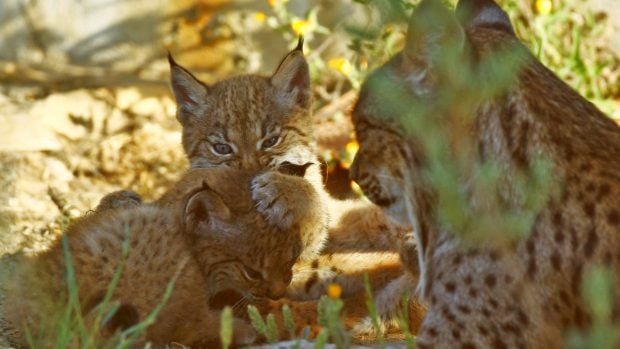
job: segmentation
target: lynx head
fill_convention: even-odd
[[[183,180],[194,185],[184,201],[182,225],[195,258],[199,262],[206,279],[211,306],[218,308],[227,305],[233,305],[243,299],[242,306],[253,300],[267,298],[276,299],[282,297],[292,278],[292,267],[300,255],[302,237],[295,227],[287,232],[269,226],[258,212],[251,198],[250,184],[255,172],[224,168],[190,170]],[[303,170],[293,171],[303,176]]]
[[[491,0],[461,0],[457,7],[456,14],[444,7],[439,0],[423,0],[411,16],[404,49],[383,66],[371,74],[362,86],[359,99],[353,111],[353,120],[360,147],[351,169],[351,176],[362,188],[370,200],[383,207],[400,223],[410,223],[411,218],[407,217],[405,197],[413,198],[412,188],[423,185],[420,168],[424,166],[427,151],[407,126],[409,116],[419,114],[427,122],[454,122],[446,115],[455,110],[463,111],[454,105],[441,105],[438,101],[443,92],[472,91],[471,86],[462,85],[464,79],[457,79],[464,70],[475,71],[482,59],[488,52],[517,42],[512,26],[506,14]],[[472,115],[480,103],[479,98],[457,94],[459,101],[469,102]],[[472,125],[457,125],[463,128],[461,136],[471,130]]]
[[[233,77],[210,85],[203,83],[169,57],[171,72],[171,84],[177,104],[177,117],[183,127],[183,146],[193,168],[219,167],[221,166],[246,169],[274,169],[286,161],[296,164],[316,163],[311,128],[310,107],[311,101],[310,82],[308,66],[302,51],[303,42],[301,38],[296,48],[286,55],[272,76],[245,75]]]

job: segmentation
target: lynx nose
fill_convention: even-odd
[[[256,154],[248,154],[248,155],[242,158],[242,164],[241,168],[248,170],[255,170],[253,171],[261,170],[262,168],[259,158],[260,157]]]
[[[283,284],[285,283],[280,283],[269,288],[267,295],[270,299],[275,300],[277,300],[283,297],[286,293],[287,285]]]

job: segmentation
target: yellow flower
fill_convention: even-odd
[[[340,285],[336,283],[332,283],[328,285],[327,293],[329,298],[334,299],[339,299],[342,293],[342,289]]]
[[[262,23],[263,22],[266,20],[266,14],[262,12],[256,12],[255,14],[255,18],[257,21]]]
[[[289,2],[289,0],[267,0],[269,6],[274,7],[278,5],[279,4],[285,4]]]
[[[336,70],[345,75],[347,75],[351,73],[353,69],[353,67],[349,62],[349,61],[343,58],[333,58],[328,61],[328,66],[331,68]]]
[[[345,169],[349,169],[351,165],[352,161],[355,155],[359,148],[359,145],[356,140],[353,140],[346,144],[345,149],[345,155],[341,157],[341,167]]]
[[[535,5],[536,11],[540,14],[547,15],[551,13],[553,6],[552,0],[536,0]]]
[[[358,150],[359,149],[359,145],[357,141],[355,140],[353,140],[346,144],[345,149],[347,153],[353,157]]]
[[[295,19],[291,22],[291,26],[296,35],[304,35],[309,31],[310,27],[310,22],[306,20],[302,19]]]

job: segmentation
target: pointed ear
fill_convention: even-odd
[[[464,27],[487,27],[501,30],[516,36],[514,29],[506,12],[505,12],[492,0],[460,0],[457,5],[456,10],[457,17]]]
[[[309,68],[303,53],[303,37],[300,37],[296,48],[285,56],[271,78],[270,82],[275,89],[280,103],[288,107],[299,106],[303,108],[309,108],[310,104],[310,85]]]
[[[168,57],[170,66],[171,76],[171,85],[177,105],[177,117],[180,123],[184,126],[190,117],[199,115],[202,104],[207,95],[207,86],[199,80],[187,70],[178,64],[169,52]]]
[[[204,229],[200,228],[206,226],[214,220],[229,220],[231,215],[229,209],[223,201],[218,193],[209,188],[206,182],[203,182],[202,187],[190,194],[184,206],[184,221],[185,231],[194,234],[200,234]]]
[[[413,62],[423,63],[427,66],[431,66],[437,59],[441,58],[442,53],[449,51],[454,52],[459,52],[463,48],[465,41],[464,30],[458,22],[454,13],[445,7],[440,0],[423,0],[414,11],[409,22],[404,52],[406,64]]]

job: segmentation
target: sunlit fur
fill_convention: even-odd
[[[523,64],[514,76],[514,81],[505,92],[493,98],[477,96],[474,92],[483,90],[494,82],[493,75],[481,80],[475,90],[461,96],[476,98],[465,102],[474,104],[471,122],[460,137],[471,137],[477,147],[476,161],[493,160],[505,169],[502,180],[509,184],[515,181],[516,175],[532,167],[535,159],[542,154],[554,164],[550,185],[560,187],[559,195],[550,197],[546,207],[539,213],[529,236],[501,249],[485,245],[465,251],[457,236],[459,232],[446,231],[438,221],[435,192],[422,175],[426,161],[423,149],[414,137],[404,132],[404,114],[385,113],[380,95],[386,91],[372,90],[372,83],[365,83],[354,111],[354,121],[360,149],[353,166],[354,177],[370,199],[384,206],[396,219],[416,226],[416,250],[402,252],[406,268],[422,271],[421,291],[430,308],[415,343],[420,348],[563,348],[566,331],[572,328],[588,328],[592,319],[580,290],[585,274],[598,264],[610,268],[615,290],[610,312],[612,321],[620,322],[620,176],[620,128],[541,64],[518,42],[506,14],[491,0],[461,0],[457,6],[460,21],[437,0],[424,0],[412,15],[406,48],[371,76],[368,82],[380,76],[398,82],[400,91],[419,106],[434,107],[432,96],[442,89],[456,89],[461,86],[442,85],[440,80],[430,80],[426,83],[413,78],[425,70],[429,77],[447,73],[437,70],[435,49],[442,46],[446,34],[453,34],[463,46],[461,55],[450,57],[451,66],[457,69],[480,69],[482,60],[508,47],[523,55]],[[516,201],[513,191],[500,192],[507,203]],[[432,24],[423,31],[416,30],[423,21]],[[428,117],[441,118],[432,112]],[[421,254],[418,266],[416,251]]]
[[[71,225],[65,235],[68,240],[84,315],[91,320],[87,314],[102,300],[115,272],[122,266],[121,276],[111,300],[123,306],[124,311],[114,316],[110,322],[123,329],[145,319],[163,299],[167,283],[174,280],[174,289],[154,324],[148,327],[142,339],[159,344],[175,342],[197,347],[211,347],[219,343],[219,312],[210,308],[211,301],[223,291],[233,290],[241,296],[235,306],[282,296],[291,280],[293,265],[299,257],[304,223],[298,221],[286,232],[270,226],[256,210],[249,189],[254,173],[223,168],[190,170],[170,192],[165,206],[133,203],[123,207],[98,210]],[[59,240],[46,253],[19,261],[17,276],[9,286],[6,307],[9,320],[18,330],[28,326],[32,334],[47,346],[56,336],[54,321],[67,300],[65,267],[62,244]],[[251,343],[256,337],[250,326],[242,320],[235,320],[233,338],[237,344]],[[128,258],[122,262],[122,244],[128,242]],[[245,307],[237,311],[245,315]]]
[[[175,62],[171,61],[172,86],[178,106],[177,117],[183,126],[183,145],[193,167],[275,168],[286,161],[297,164],[312,163],[306,172],[305,181],[299,180],[295,188],[308,194],[299,201],[289,197],[293,187],[279,184],[276,173],[258,177],[253,183],[253,196],[259,209],[267,218],[269,222],[285,230],[292,217],[304,216],[315,231],[304,243],[300,262],[306,271],[296,275],[287,295],[296,300],[316,299],[321,296],[328,284],[335,279],[333,269],[349,280],[345,286],[351,289],[350,295],[362,289],[361,273],[347,270],[350,265],[365,265],[372,274],[379,274],[384,265],[378,259],[375,267],[369,266],[366,252],[387,253],[398,251],[401,238],[407,232],[404,227],[394,223],[385,216],[380,208],[364,200],[339,201],[330,197],[324,187],[312,127],[308,66],[301,50],[297,48],[286,55],[272,76],[245,75],[234,77],[209,85],[202,83]],[[379,308],[381,320],[390,320],[400,301],[400,293]],[[346,263],[339,265],[344,259],[328,260],[318,255],[347,252]],[[227,144],[232,150],[231,154],[217,154],[216,144]],[[274,146],[265,148],[260,145],[274,136],[280,136]],[[366,332],[375,333],[371,326],[366,326]],[[402,293],[411,291],[403,286]],[[412,278],[417,279],[417,274],[411,274]]]

